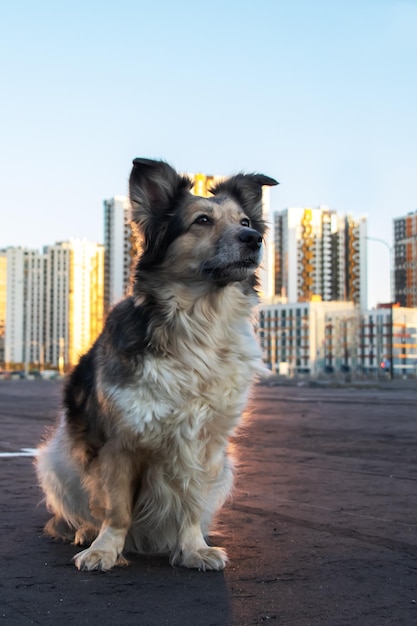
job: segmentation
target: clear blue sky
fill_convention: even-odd
[[[255,0],[170,1],[81,0],[13,0],[0,7],[1,118],[0,209],[0,247],[23,245],[36,248],[75,236],[102,242],[102,199],[126,192],[132,157],[163,157],[181,170],[221,174],[256,170],[277,178],[281,183],[271,194],[273,209],[324,204],[337,211],[368,216],[368,235],[392,242],[392,218],[417,210],[417,1],[393,0]],[[389,299],[389,253],[383,245],[369,241],[369,303]]]

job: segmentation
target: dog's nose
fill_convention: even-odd
[[[244,243],[252,250],[256,251],[261,247],[262,243],[262,237],[259,232],[253,229],[245,227],[240,230],[238,237],[240,241]]]

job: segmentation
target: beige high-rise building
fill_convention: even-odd
[[[86,240],[72,239],[70,243],[70,270],[69,327],[69,345],[68,354],[69,362],[72,366],[79,360],[80,356],[88,350],[102,329],[103,325],[103,301],[104,283],[103,279],[104,269],[104,246]]]
[[[104,326],[104,255],[105,257],[104,245],[97,245],[96,250],[91,259],[90,292],[90,344],[98,337]]]

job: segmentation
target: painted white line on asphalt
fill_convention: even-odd
[[[33,457],[38,455],[39,451],[37,448],[22,448],[20,452],[0,452],[0,458],[22,457]]]

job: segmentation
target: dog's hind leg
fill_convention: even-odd
[[[55,538],[60,538],[65,541],[74,540],[77,529],[86,523],[94,525],[89,509],[88,495],[81,483],[80,471],[70,453],[69,443],[67,440],[65,428],[62,422],[51,438],[40,449],[36,461],[36,469],[39,482],[45,494],[45,498],[48,511],[54,514],[45,527],[45,532]]]
[[[88,545],[92,543],[96,538],[100,530],[96,526],[92,526],[90,523],[85,523],[79,528],[77,530],[74,537],[73,544],[76,545]]]
[[[64,519],[55,514],[46,524],[44,528],[44,532],[51,537],[55,539],[60,539],[64,541],[73,541],[75,537],[75,529]]]

